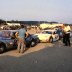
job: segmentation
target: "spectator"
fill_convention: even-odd
[[[70,42],[70,33],[68,32],[66,32],[65,37],[66,40],[65,43],[66,46],[70,46],[71,45]]]
[[[70,33],[65,31],[63,33],[63,42],[65,46],[71,46],[70,39]]]
[[[64,30],[63,33],[63,42],[65,46],[66,41],[65,36],[66,34]]]
[[[71,45],[70,42],[70,30],[71,30],[70,26],[64,26],[63,31],[64,29],[64,34],[63,38],[65,46],[70,46]]]
[[[22,26],[21,24],[21,29],[19,30],[18,43],[18,48],[17,46],[18,52],[19,52],[23,53],[25,49],[26,45],[25,44],[25,35],[26,31],[23,24]]]

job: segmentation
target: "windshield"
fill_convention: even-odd
[[[51,34],[53,33],[51,31],[45,31],[41,32],[43,33],[46,34],[44,33]]]
[[[51,34],[53,33],[49,31],[45,31],[47,32],[46,33]]]

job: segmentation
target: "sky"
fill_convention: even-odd
[[[72,23],[72,0],[0,0],[0,19],[9,20],[17,20],[32,21],[50,21],[48,22],[52,21],[56,21],[62,23]]]

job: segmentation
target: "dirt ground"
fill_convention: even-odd
[[[61,40],[57,41],[53,43],[40,43],[38,44],[34,47],[32,47],[27,50],[22,54],[18,53],[17,50],[13,50],[6,52],[2,54],[0,54],[0,72],[72,72],[72,37],[71,39],[71,47],[67,46],[64,46]],[[32,30],[30,33],[32,32],[33,34]]]

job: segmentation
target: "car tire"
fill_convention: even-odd
[[[50,36],[49,42],[52,43],[53,42],[53,38],[51,37]]]
[[[37,44],[36,43],[35,41],[31,41],[31,42],[30,46],[33,47]]]
[[[0,45],[0,54],[4,52],[5,50],[5,46],[4,45]]]
[[[34,40],[36,40],[36,43],[40,43],[40,40],[38,38]]]

